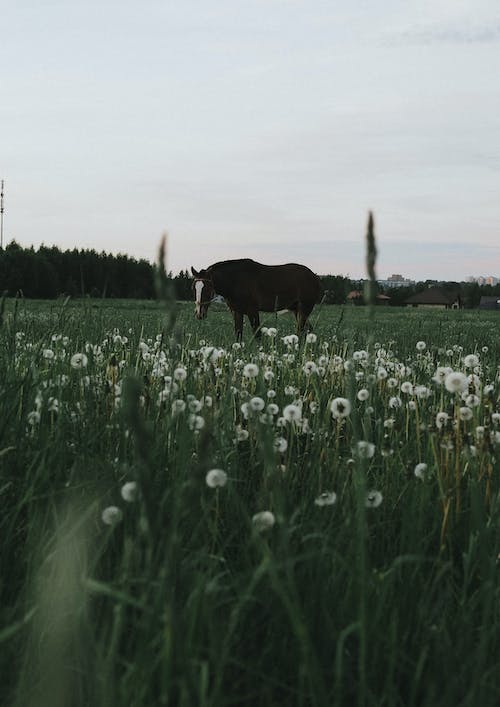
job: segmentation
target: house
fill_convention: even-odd
[[[362,292],[358,290],[352,290],[347,296],[347,303],[357,306],[360,306],[365,304],[364,296]],[[388,305],[390,300],[389,296],[381,294],[376,295],[376,305]]]
[[[432,286],[427,289],[408,298],[405,302],[406,306],[429,308],[452,309],[458,309],[462,308],[462,301],[459,291],[455,290],[447,290],[437,287]]]
[[[479,307],[480,309],[489,310],[496,310],[500,311],[500,295],[495,296],[481,296]]]

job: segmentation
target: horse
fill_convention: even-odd
[[[322,297],[322,288],[318,276],[304,265],[292,263],[280,265],[265,265],[250,259],[239,259],[218,262],[200,271],[191,266],[195,299],[195,317],[200,320],[206,318],[209,305],[218,296],[222,296],[233,314],[236,340],[241,342],[244,316],[248,316],[254,335],[258,338],[260,334],[259,312],[279,312],[288,310],[293,312],[296,318],[298,335],[301,335],[309,324],[307,320],[315,305]]]

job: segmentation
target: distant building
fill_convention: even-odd
[[[392,274],[386,279],[377,281],[380,286],[387,288],[393,288],[410,286],[416,283],[414,281],[404,277],[400,274]]]
[[[494,286],[500,283],[500,278],[491,275],[489,276],[480,276],[470,276],[467,278],[467,282],[472,283],[476,283],[481,286],[489,285]]]
[[[405,303],[407,306],[429,308],[452,309],[460,309],[462,305],[460,294],[457,290],[451,291],[447,291],[437,287],[430,287],[421,292],[408,298]]]

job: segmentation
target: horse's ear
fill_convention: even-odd
[[[194,278],[195,276],[195,278],[199,276],[199,272],[194,269],[194,267],[191,267],[191,271]]]

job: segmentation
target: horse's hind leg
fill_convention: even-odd
[[[303,303],[299,303],[296,313],[297,327],[297,332],[299,336],[303,334],[306,329],[311,330],[313,326],[308,322],[308,318],[314,308],[314,304],[312,305]]]
[[[242,341],[243,327],[243,314],[239,312],[233,310],[234,326],[237,343]]]

